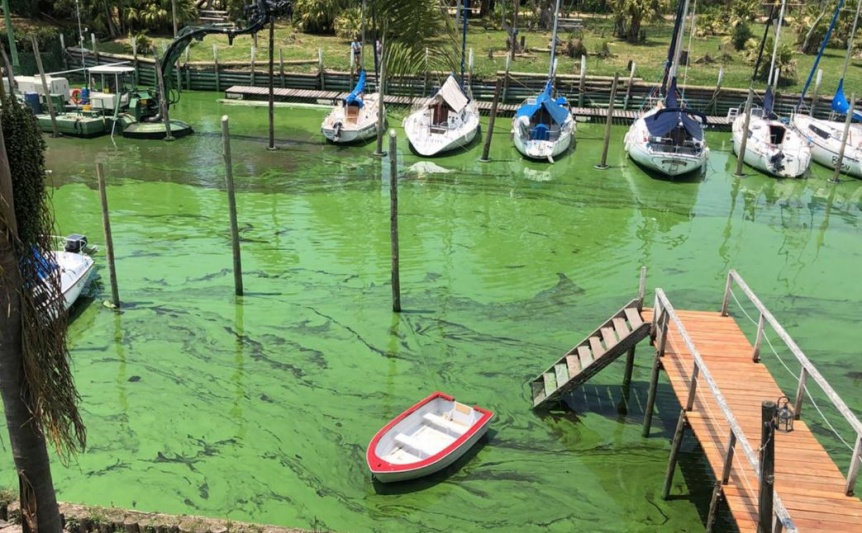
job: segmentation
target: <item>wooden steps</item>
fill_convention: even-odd
[[[563,395],[584,383],[624,353],[631,349],[650,333],[650,323],[645,321],[638,310],[639,300],[635,299],[630,302],[538,376],[531,381],[531,395],[534,409],[544,408],[561,400]]]

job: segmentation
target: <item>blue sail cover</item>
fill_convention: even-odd
[[[846,97],[843,87],[844,80],[842,78],[839,83],[836,93],[832,100],[831,105],[832,110],[838,113],[846,115],[850,109],[850,105]],[[862,121],[862,113],[858,110],[854,108],[853,120],[858,121]]]
[[[344,100],[345,105],[355,104],[360,108],[362,108],[364,104],[362,99],[360,96],[364,90],[366,81],[366,73],[363,68],[360,72],[360,76],[354,89]]]
[[[554,122],[561,125],[567,120],[570,115],[570,111],[565,106],[567,100],[561,96],[555,100],[551,96],[553,88],[551,79],[546,84],[543,91],[536,99],[536,104],[524,104],[516,110],[515,118],[522,116],[530,118],[542,109],[546,110]]]
[[[658,137],[663,137],[679,126],[683,126],[692,138],[699,141],[703,139],[703,132],[702,123],[692,118],[691,115],[695,115],[703,118],[702,114],[696,111],[684,110],[679,107],[677,96],[677,85],[676,78],[673,78],[665,101],[665,107],[653,115],[646,118],[646,126],[651,136]]]

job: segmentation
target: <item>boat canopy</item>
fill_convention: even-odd
[[[38,247],[32,245],[32,250],[33,256],[32,261],[39,279],[44,280],[48,279],[59,268],[55,261],[52,261],[41,252]]]
[[[360,108],[362,108],[364,104],[361,95],[364,91],[366,80],[366,72],[363,68],[360,72],[359,78],[353,91],[348,96],[344,98],[344,105],[356,105]]]
[[[553,88],[552,81],[548,80],[544,90],[536,99],[535,104],[524,104],[516,110],[515,118],[523,116],[530,118],[542,109],[546,110],[556,124],[562,124],[570,117],[570,111],[565,106],[567,102],[564,97],[560,97],[555,100],[551,95]]]
[[[677,85],[676,78],[673,78],[668,93],[665,99],[665,107],[646,119],[647,128],[651,136],[658,137],[663,137],[681,125],[692,138],[699,141],[703,139],[703,125],[705,118],[701,112],[680,108],[677,98]],[[701,120],[694,120],[696,116]]]
[[[463,110],[468,105],[469,101],[465,94],[453,75],[450,74],[446,81],[436,94],[435,99],[440,98],[453,110],[457,113]]]
[[[831,105],[832,110],[838,113],[846,115],[850,111],[850,106],[843,88],[844,79],[842,78],[839,83],[836,93],[832,100]],[[853,120],[858,121],[862,121],[862,114],[858,109],[854,109]]]

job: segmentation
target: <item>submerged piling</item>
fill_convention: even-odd
[[[235,286],[235,293],[238,297],[243,295],[243,289],[241,255],[239,241],[235,193],[232,169],[232,162],[230,144],[229,123],[229,119],[226,115],[221,118],[222,127],[223,149],[223,156],[225,164],[225,174],[228,199],[233,257],[234,276]]]
[[[113,308],[119,308],[120,304],[115,265],[115,257],[113,249],[112,234],[110,223],[105,180],[102,163],[98,162],[96,168],[102,214],[103,226],[105,238],[106,254],[108,263],[112,298],[111,303]]]

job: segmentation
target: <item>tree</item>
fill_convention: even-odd
[[[58,276],[39,277],[46,267],[40,258],[48,258],[48,270],[52,266],[49,252],[53,222],[45,186],[44,141],[35,117],[11,96],[7,97],[0,88],[0,247],[0,387],[15,466],[18,474],[23,518],[31,531],[61,531],[61,522],[52,480],[46,442],[50,439],[63,459],[85,447],[86,431],[77,409],[78,396],[72,378],[66,341],[66,318]]]
[[[615,34],[631,43],[642,42],[641,29],[642,23],[660,19],[668,8],[670,0],[607,0],[614,16],[615,24]]]

